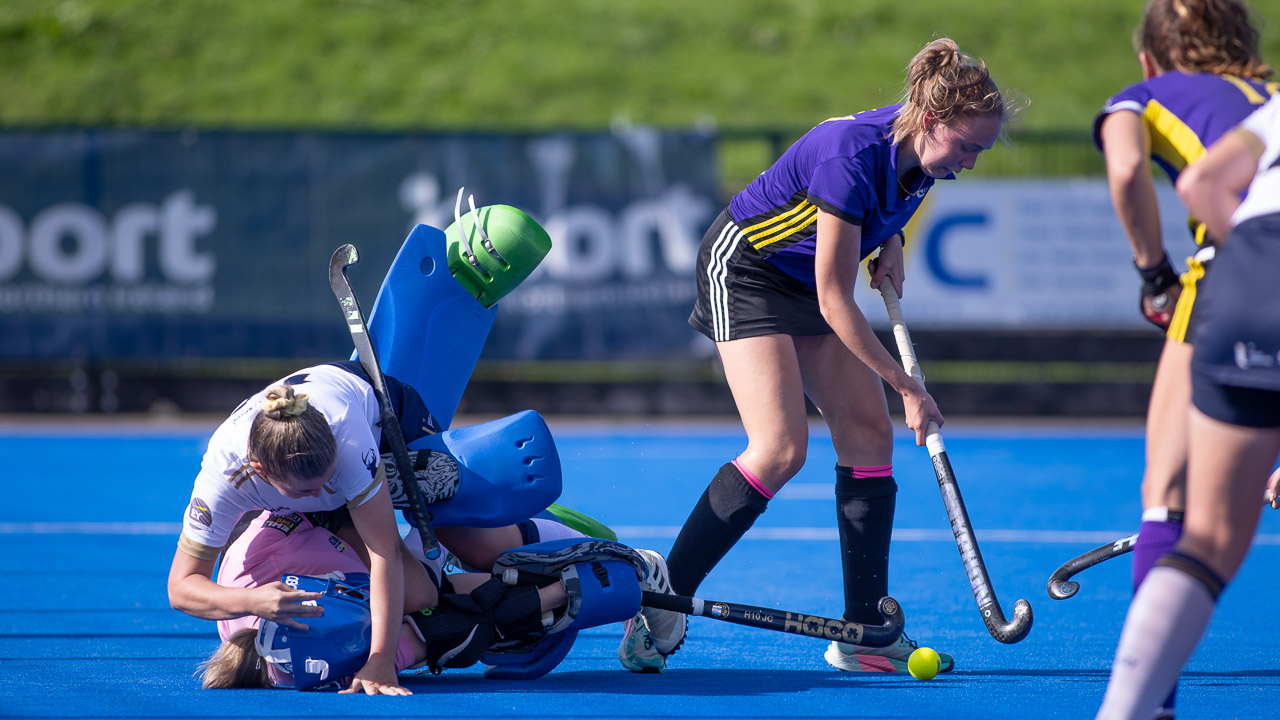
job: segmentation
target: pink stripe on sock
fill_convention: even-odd
[[[892,464],[887,465],[875,466],[855,466],[851,468],[852,478],[859,478],[882,477],[892,476]]]
[[[862,667],[864,672],[872,672],[895,673],[900,672],[897,668],[888,658],[870,655],[858,655],[857,659]]]
[[[739,471],[751,486],[764,497],[768,500],[773,498],[774,493],[768,490],[755,475],[740,462],[740,460],[735,458],[732,463]]]

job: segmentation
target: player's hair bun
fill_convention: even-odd
[[[301,415],[308,407],[309,403],[307,394],[295,394],[292,387],[282,384],[270,386],[263,400],[262,407],[263,413],[275,420],[284,420]]]

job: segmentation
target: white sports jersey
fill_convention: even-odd
[[[1258,137],[1265,146],[1254,178],[1249,188],[1248,195],[1232,216],[1232,226],[1238,225],[1246,220],[1265,215],[1280,213],[1280,94],[1276,94],[1259,109],[1242,121],[1239,127]]]
[[[361,505],[373,496],[384,480],[378,448],[380,436],[380,413],[372,387],[359,377],[337,366],[322,365],[303,369],[280,381],[292,386],[297,393],[307,395],[310,403],[328,420],[337,444],[336,468],[320,497],[287,498],[254,472],[249,464],[247,446],[251,423],[260,412],[266,389],[245,400],[212,435],[187,508],[179,549],[199,559],[214,559],[226,544],[237,521],[246,512],[263,509],[273,513],[325,511]]]

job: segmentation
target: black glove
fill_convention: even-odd
[[[1155,266],[1148,268],[1135,267],[1143,280],[1140,293],[1140,311],[1147,320],[1158,327],[1167,330],[1171,322],[1181,288],[1179,276],[1168,261],[1167,255],[1163,255],[1161,259]]]

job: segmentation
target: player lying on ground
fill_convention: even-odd
[[[436,605],[436,588],[396,532],[395,501],[385,479],[379,428],[380,412],[367,378],[357,363],[336,363],[305,368],[242,403],[213,434],[193,490],[169,578],[169,600],[175,608],[202,619],[222,620],[250,615],[273,621],[315,615],[316,608],[297,604],[298,592],[274,582],[249,588],[220,586],[212,581],[215,560],[244,514],[264,510],[309,514],[313,522],[340,533],[347,524],[365,552],[370,584],[374,639],[368,665],[355,673],[352,687],[371,693],[404,694],[396,682],[394,660],[401,616],[407,606],[412,611]],[[437,536],[456,550],[456,555],[472,567],[489,567],[500,552],[522,543],[518,530],[512,527],[480,528],[439,527]],[[439,429],[413,388],[387,377],[392,401],[406,437],[411,441]],[[518,421],[541,441],[550,442],[544,423],[531,412]],[[455,469],[452,493],[465,468]]]
[[[248,616],[218,622],[222,645],[201,668],[206,688],[295,686],[304,689],[326,683],[347,687],[346,677],[361,666],[370,648],[367,568],[358,536],[351,543],[295,513],[262,515],[255,518],[224,555],[217,580],[226,587],[252,588],[276,584],[294,588],[293,602],[306,603],[313,613],[299,618],[285,617],[274,621]],[[579,628],[629,619],[639,605],[640,578],[648,569],[636,553],[625,548],[604,558],[614,589],[603,593],[591,586],[594,576],[579,578],[574,571],[571,581],[508,587],[488,573],[443,573],[440,560],[419,559],[434,591],[438,586],[441,600],[424,612],[410,612],[401,624],[395,658],[396,672],[425,665],[434,671],[470,665],[482,658],[492,666],[485,675],[500,678],[535,678],[552,669],[568,651]],[[528,568],[549,556],[569,557],[557,574],[581,562],[600,562],[586,536],[553,520],[537,518],[519,524],[522,539],[531,543],[499,556],[499,561],[521,554],[512,566]],[[311,667],[326,670],[310,672],[297,652],[313,651]],[[333,582],[308,578],[327,575]]]

